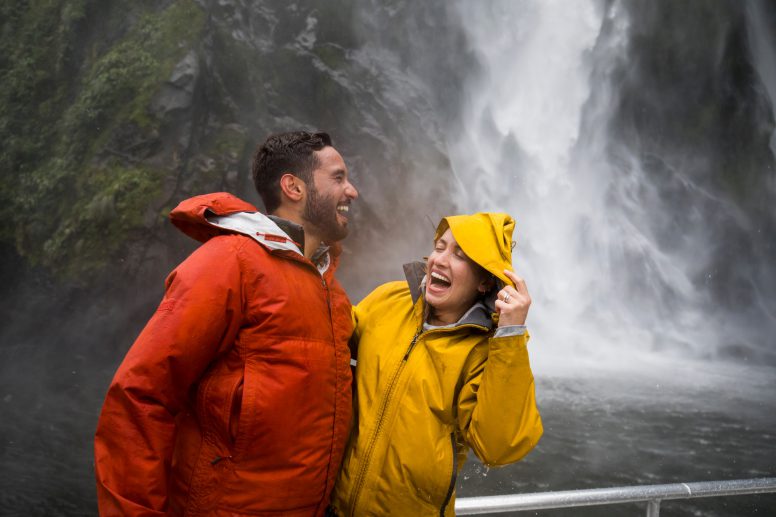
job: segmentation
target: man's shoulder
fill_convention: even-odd
[[[246,235],[238,233],[224,233],[213,237],[201,244],[200,248],[227,249],[236,251],[243,249],[251,243],[256,244],[256,247],[263,249],[255,240]]]
[[[215,236],[209,239],[192,252],[183,264],[193,262],[204,262],[216,265],[225,265],[230,262],[239,263],[247,257],[252,257],[257,258],[267,253],[263,247],[248,236],[234,233],[226,233],[221,235]]]

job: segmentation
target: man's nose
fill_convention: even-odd
[[[353,184],[349,182],[348,181],[346,187],[345,192],[346,196],[353,200],[357,199],[359,194],[357,190]]]

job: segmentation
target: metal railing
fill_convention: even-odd
[[[611,488],[563,491],[495,496],[459,498],[455,504],[455,510],[457,515],[467,515],[564,508],[615,504],[637,502],[647,502],[646,517],[658,517],[662,500],[668,500],[769,493],[776,493],[776,478],[759,478],[754,479],[632,486]]]

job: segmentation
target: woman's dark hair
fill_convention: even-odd
[[[255,186],[264,203],[267,212],[272,213],[280,206],[280,191],[279,180],[285,173],[291,173],[309,184],[312,184],[312,173],[319,164],[314,152],[333,145],[330,136],[324,132],[314,132],[297,131],[270,135],[262,144],[258,146],[253,156],[252,173]]]

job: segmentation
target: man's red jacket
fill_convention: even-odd
[[[333,275],[337,260],[333,257],[324,273],[298,252],[281,248],[285,233],[268,231],[274,224],[251,205],[223,192],[185,200],[170,214],[175,225],[204,244],[168,276],[163,301],[122,362],[110,386],[98,424],[95,441],[95,463],[100,514],[106,516],[195,515],[233,516],[246,515],[300,516],[323,515],[341,460],[351,417],[351,375],[347,342],[352,331],[349,299]],[[252,229],[238,233],[213,225],[213,217],[247,212],[263,225],[251,235]]]

